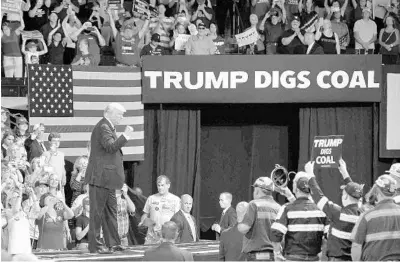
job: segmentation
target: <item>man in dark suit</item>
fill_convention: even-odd
[[[178,235],[178,227],[175,222],[171,221],[166,221],[162,226],[161,232],[162,236],[162,242],[159,246],[146,250],[144,254],[143,261],[194,261],[193,256],[190,252],[183,250],[174,245],[176,239]]]
[[[27,154],[28,161],[31,162],[32,159],[36,157],[40,157],[47,149],[42,138],[45,131],[45,127],[42,123],[40,124],[35,124],[32,131],[33,131],[29,137],[25,140],[24,144]]]
[[[308,32],[305,35],[305,42],[308,47],[307,46],[306,53],[308,55],[313,55],[324,54],[323,48],[317,43],[315,41],[315,37],[314,33]]]
[[[92,253],[107,253],[125,250],[121,245],[118,233],[116,189],[121,189],[125,181],[125,177],[123,165],[123,156],[121,148],[126,144],[128,140],[133,134],[133,128],[129,126],[126,127],[124,133],[118,137],[115,130],[115,126],[119,124],[123,118],[123,115],[126,111],[123,106],[117,103],[111,103],[106,108],[104,112],[104,118],[101,119],[94,128],[91,137],[91,148],[89,160],[85,176],[85,184],[89,184],[90,213],[89,238],[89,251]],[[100,231],[101,227],[103,231],[103,236],[107,248],[104,248],[100,239]]]
[[[177,238],[176,243],[180,243],[197,242],[199,239],[195,219],[190,213],[193,205],[193,200],[191,196],[187,194],[181,196],[181,210],[174,214],[174,216],[170,219],[177,224],[179,231],[178,237]]]
[[[246,256],[242,253],[243,243],[243,235],[238,229],[238,223],[242,222],[245,214],[247,211],[249,204],[246,202],[239,202],[236,207],[237,217],[237,221],[236,225],[226,230],[222,231],[220,239],[219,254],[219,261],[244,261]]]
[[[220,233],[224,230],[234,226],[237,222],[237,215],[235,209],[231,207],[232,199],[232,194],[228,192],[225,192],[220,194],[219,202],[220,206],[223,210],[219,223],[212,226],[212,230],[216,231],[217,235],[217,240],[219,239]]]

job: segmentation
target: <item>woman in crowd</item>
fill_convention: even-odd
[[[8,253],[14,255],[18,254],[31,253],[31,248],[29,232],[29,223],[27,215],[22,209],[22,196],[24,188],[21,186],[9,194],[8,201],[8,205],[5,211],[7,219],[8,227]]]
[[[64,19],[62,23],[62,26],[66,40],[66,46],[64,51],[64,55],[63,59],[65,64],[70,65],[73,60],[75,56],[76,52],[76,43],[71,39],[71,35],[75,34],[82,26],[81,22],[80,21],[76,16],[74,12],[72,12],[68,11],[67,15]]]
[[[181,50],[176,50],[175,43],[176,38],[180,35],[186,35],[186,30],[183,24],[179,23],[175,25],[175,30],[173,31],[173,35],[172,37],[169,45],[172,50],[173,50],[172,53],[174,55],[184,55],[185,53],[185,47],[179,48]]]
[[[43,153],[44,161],[45,164],[52,167],[56,175],[58,176],[57,179],[60,183],[59,185],[59,189],[64,199],[65,199],[64,187],[66,183],[66,173],[65,168],[64,153],[58,150],[58,149],[60,145],[60,139],[61,137],[59,133],[53,132],[48,135],[48,140],[50,144],[50,149],[47,151]]]
[[[264,34],[266,49],[266,55],[272,55],[277,53],[278,42],[284,32],[285,10],[283,7],[282,13],[277,9],[270,10],[265,16],[261,22],[259,28]]]
[[[225,53],[225,48],[226,46],[225,39],[218,34],[217,31],[217,26],[215,23],[211,23],[210,26],[210,33],[209,35],[216,47],[216,53],[214,54],[220,55],[224,55]]]
[[[47,42],[48,46],[48,59],[49,64],[57,65],[61,65],[64,64],[64,58],[65,44],[67,43],[62,41],[62,35],[59,30],[61,27],[60,21],[58,21],[58,23],[56,27],[52,30],[50,32],[48,36]]]
[[[25,26],[23,19],[21,19],[21,25],[16,30],[12,30],[12,28],[9,22],[5,21],[2,24],[2,30],[1,41],[2,47],[1,47],[3,55],[3,65],[5,77],[10,78],[14,77],[17,78],[21,78],[23,75],[23,62],[19,40],[21,33]]]
[[[88,162],[88,158],[85,156],[83,156],[76,159],[74,166],[74,170],[73,170],[71,175],[70,186],[72,190],[72,196],[71,203],[73,203],[78,196],[84,193],[84,182],[86,169]]]
[[[83,208],[82,213],[81,215],[77,217],[75,230],[77,242],[77,249],[80,250],[87,250],[88,248],[88,236],[90,211],[89,198],[87,197],[83,199],[82,204]]]
[[[246,54],[254,55],[255,54],[265,54],[264,37],[263,35],[259,34],[259,37],[256,43],[251,44],[246,47]],[[245,30],[245,31],[255,28],[258,33],[259,31],[257,27],[258,23],[258,19],[257,15],[253,14],[251,14],[250,17],[250,27]]]
[[[26,190],[28,194],[28,199],[24,200],[22,204],[22,208],[24,212],[27,216],[29,224],[29,231],[30,241],[32,249],[36,249],[37,245],[37,242],[39,234],[39,229],[37,225],[36,224],[36,218],[40,209],[38,198],[34,189],[36,185],[35,185],[31,187],[26,187]],[[37,187],[41,184],[37,183]]]
[[[342,19],[341,12],[334,12],[333,15],[331,22],[332,27],[332,31],[338,35],[341,52],[341,54],[346,54],[347,46],[349,45],[350,41],[350,34],[349,29],[346,23],[342,21]]]
[[[385,28],[381,29],[379,36],[379,43],[381,46],[380,52],[382,55],[382,64],[396,64],[398,58],[399,50],[400,39],[399,30],[394,27],[395,21],[392,16],[388,16],[385,21]]]
[[[26,118],[22,116],[23,117],[18,117],[16,122],[16,126],[14,131],[15,135],[17,138],[20,137],[24,139],[24,142],[30,135],[29,131],[28,133],[29,124]]]
[[[72,210],[65,204],[64,200],[60,197],[56,197],[51,193],[51,189],[57,184],[58,186],[58,181],[56,181],[56,176],[52,176],[54,180],[50,179],[50,192],[46,194],[41,197],[40,204],[42,208],[37,219],[39,230],[38,249],[50,250],[61,250],[65,248],[64,233],[64,221],[72,218],[73,214]]]
[[[6,132],[3,134],[2,143],[2,154],[3,158],[6,158],[7,154],[7,151],[10,146],[11,148],[11,146],[14,142],[15,137],[13,132],[9,131],[10,132]]]
[[[33,158],[30,163],[30,167],[27,174],[25,178],[25,185],[32,187],[34,187],[35,183],[40,180],[41,180],[43,172],[42,174],[42,169],[44,165],[44,159],[40,157],[35,157],[37,158]]]
[[[319,28],[315,34],[315,39],[320,42],[319,43],[322,47],[324,51],[324,54],[340,54],[340,44],[339,39],[337,34],[332,31],[332,28],[331,21],[327,19],[321,20],[323,19],[320,19]],[[321,25],[322,23],[322,27],[321,29]]]

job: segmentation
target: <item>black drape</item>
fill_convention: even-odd
[[[376,105],[368,104],[363,105],[336,105],[332,106],[316,105],[313,107],[304,107],[300,108],[299,116],[300,122],[299,147],[299,170],[304,170],[305,163],[310,160],[313,140],[314,136],[339,135],[344,135],[343,150],[343,158],[346,162],[349,173],[354,181],[365,184],[365,190],[370,187],[374,179],[378,174],[378,110]],[[317,179],[323,191],[327,197],[336,203],[341,204],[341,191],[339,187],[342,183],[342,177],[337,169],[320,169],[315,171]]]
[[[145,160],[134,165],[134,185],[142,188],[144,195],[148,196],[157,192],[156,183],[157,176],[161,175],[165,175],[169,177],[171,181],[171,185],[170,192],[178,196],[185,194],[189,194],[194,197],[193,208],[193,214],[197,220],[199,215],[200,191],[200,110],[181,107],[157,105],[158,106],[146,106],[144,112],[145,119],[144,123],[145,139]]]

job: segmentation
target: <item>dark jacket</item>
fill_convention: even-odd
[[[173,243],[166,242],[162,243],[157,247],[151,248],[145,251],[143,259],[143,261],[194,261],[193,256],[190,252],[181,249],[176,246]]]
[[[91,151],[85,177],[85,184],[87,184],[110,189],[121,189],[125,181],[125,177],[123,165],[123,156],[121,148],[127,143],[127,139],[122,134],[118,137],[110,122],[106,118],[102,118],[93,129],[91,137]]]
[[[221,215],[221,218],[219,224],[221,228],[221,232],[224,230],[228,229],[229,227],[233,227],[237,222],[237,215],[236,211],[233,207],[229,207],[227,211],[226,211],[224,215]]]
[[[245,257],[243,253],[242,254],[243,240],[244,235],[238,231],[237,224],[236,225],[224,231],[222,231],[220,239],[219,254],[219,260],[222,261],[244,261]]]
[[[315,41],[308,55],[324,54],[324,52],[322,46],[321,46],[317,43]],[[307,47],[305,50],[305,51],[307,55]]]
[[[32,140],[31,137],[29,137],[25,140],[24,144],[27,154],[28,161],[31,162],[32,159],[38,157],[40,157],[44,152],[44,150],[40,144],[36,139]],[[47,150],[48,148],[48,147],[45,142],[43,142],[46,148]]]
[[[171,221],[175,222],[178,225],[179,229],[179,234],[176,243],[181,243],[196,242],[199,240],[197,227],[195,219],[192,215],[190,215],[194,223],[196,232],[196,240],[193,239],[193,237],[190,226],[185,216],[184,215],[182,210],[181,210],[176,213],[175,213],[171,219]]]

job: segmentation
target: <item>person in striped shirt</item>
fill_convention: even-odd
[[[396,181],[389,175],[381,175],[375,182],[371,190],[376,195],[377,203],[375,207],[361,215],[354,228],[351,236],[352,244],[351,254],[353,261],[400,261],[400,206],[394,203],[393,197],[396,193]]]
[[[328,229],[328,220],[325,214],[317,206],[312,200],[310,195],[311,191],[308,183],[309,179],[309,175],[304,172],[298,172],[293,182],[293,191],[297,198],[294,202],[282,206],[277,215],[276,219],[271,228],[271,239],[273,242],[275,262],[283,260],[281,250],[282,249],[281,242],[284,238],[285,246],[283,252],[284,258],[288,261],[319,261],[319,255],[323,241],[324,234]]]
[[[328,261],[351,261],[351,243],[350,239],[352,230],[360,214],[358,204],[363,192],[363,185],[353,182],[352,181],[348,173],[345,161],[342,158],[339,162],[339,170],[344,180],[345,185],[341,186],[342,192],[342,201],[343,207],[339,206],[328,199],[323,193],[318,184],[314,175],[314,162],[308,162],[305,167],[306,172],[311,176],[309,183],[312,193],[312,197],[319,209],[324,212],[331,222],[327,242],[327,253]]]

